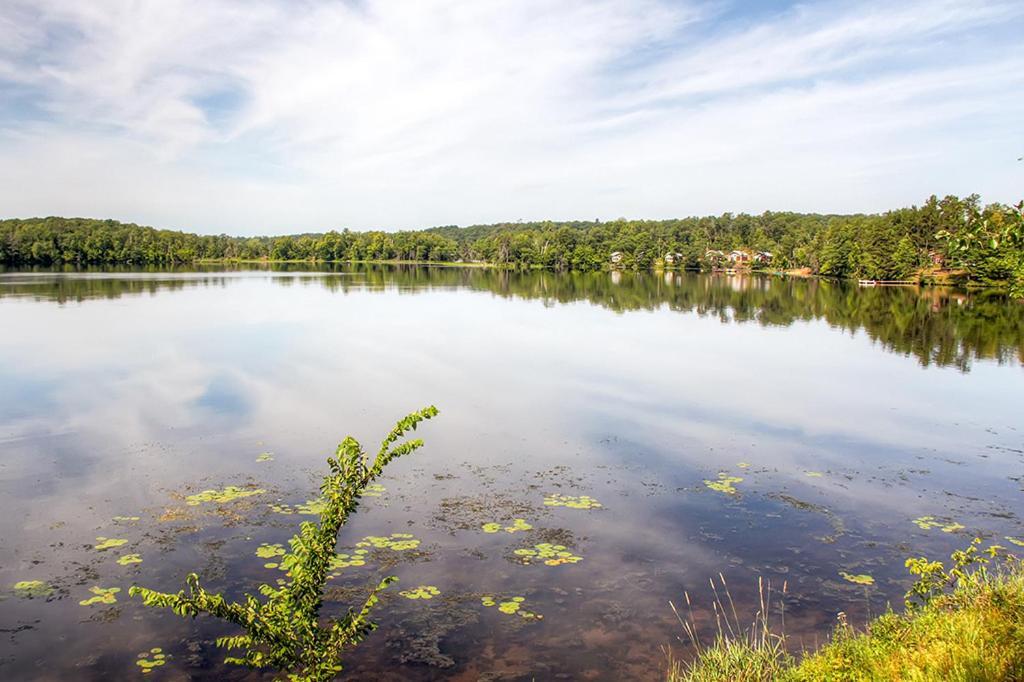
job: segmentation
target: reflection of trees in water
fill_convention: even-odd
[[[799,320],[823,320],[836,328],[864,332],[888,350],[916,357],[922,365],[954,366],[967,372],[973,359],[1024,362],[1024,306],[991,290],[969,294],[945,288],[880,287],[863,288],[843,282],[744,275],[699,275],[687,273],[582,272],[516,271],[481,268],[398,266],[329,266],[312,273],[309,265],[271,265],[265,270],[292,274],[274,279],[279,285],[319,286],[338,293],[379,289],[415,294],[437,288],[466,288],[506,297],[541,300],[547,306],[584,300],[617,312],[663,308],[716,318],[723,323],[754,323],[766,326],[787,326]],[[91,276],[74,277],[16,276],[0,281],[0,297],[17,295],[61,302],[139,294],[197,286],[225,286],[233,280],[220,267],[216,272],[183,274],[180,278],[161,269],[162,278]]]

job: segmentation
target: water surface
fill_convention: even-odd
[[[479,268],[346,268],[320,272],[277,270],[181,272],[10,272],[0,275],[0,673],[4,679],[121,679],[140,675],[136,655],[158,646],[171,658],[147,678],[271,679],[272,675],[225,667],[212,639],[231,631],[206,618],[188,622],[128,600],[131,583],[175,591],[191,569],[210,587],[236,596],[280,575],[254,553],[261,543],[284,543],[305,516],[274,511],[313,499],[324,460],[347,433],[372,447],[400,415],[433,403],[443,414],[420,429],[426,448],[387,469],[382,496],[369,499],[342,534],[340,551],[351,552],[362,538],[408,532],[421,544],[412,551],[374,550],[365,566],[346,568],[332,584],[328,610],[344,610],[384,574],[401,578],[377,612],[381,628],[348,661],[353,679],[656,679],[665,666],[664,646],[688,655],[669,603],[689,591],[698,621],[710,626],[708,579],[722,573],[744,618],[756,611],[758,577],[785,588],[786,630],[795,649],[821,641],[841,610],[856,624],[901,599],[908,583],[901,564],[907,555],[943,556],[978,535],[1007,544],[1006,536],[1024,539],[1022,492],[1024,307],[996,294],[905,288],[866,289],[822,281],[667,273],[510,273]],[[545,542],[565,545],[582,562],[522,565],[513,551]],[[267,491],[233,502],[186,505],[186,495],[232,484]],[[481,605],[484,595],[524,598],[533,621]],[[588,510],[544,505],[548,494],[594,497],[602,506]],[[93,586],[122,588],[115,604],[80,606]],[[41,579],[54,589],[48,598],[18,596],[12,584]],[[404,599],[397,590],[434,585],[442,594],[429,601]],[[524,518],[531,531],[483,533],[482,523],[511,524]],[[707,487],[722,476],[739,478],[734,495]],[[96,537],[127,539],[122,547],[97,552]],[[873,575],[873,587],[850,584],[843,573]],[[921,528],[912,521],[926,515],[948,527]],[[138,553],[143,563],[119,565],[119,556]]]

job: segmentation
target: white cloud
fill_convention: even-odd
[[[425,225],[539,218],[659,217],[731,210],[876,210],[922,200],[931,193],[980,191],[986,199],[1010,201],[1022,178],[1020,120],[1024,119],[1024,51],[1017,40],[1024,8],[1007,2],[826,3],[726,21],[722,6],[657,0],[581,2],[433,0],[415,3],[388,2],[187,0],[80,2],[69,0],[15,0],[0,7],[0,90],[13,104],[0,105],[0,210],[6,215],[77,214],[119,218],[187,229],[244,233]]]

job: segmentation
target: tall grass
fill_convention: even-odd
[[[908,560],[908,567],[920,577],[908,594],[908,609],[901,614],[891,610],[873,620],[860,632],[848,624],[842,614],[829,642],[815,652],[805,652],[799,661],[787,651],[782,608],[778,631],[769,624],[770,590],[762,589],[758,611],[750,625],[742,628],[723,578],[719,575],[729,610],[712,582],[717,633],[713,642],[703,644],[698,637],[688,594],[686,598],[689,614],[684,619],[672,605],[681,622],[684,637],[694,649],[691,662],[683,663],[670,656],[667,682],[806,682],[821,680],[913,680],[919,682],[974,682],[1024,680],[1024,565],[1018,558],[1006,557],[995,571],[986,568],[987,560],[968,551],[954,554],[954,565],[946,572],[941,562],[929,562],[930,567],[940,566],[943,570],[923,576],[918,560]],[[928,583],[927,597],[915,604],[910,597],[920,598],[923,583]]]

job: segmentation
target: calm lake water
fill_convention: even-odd
[[[400,576],[376,613],[380,627],[348,661],[353,680],[659,679],[668,646],[682,659],[690,653],[669,603],[690,594],[699,623],[711,627],[709,578],[724,575],[743,621],[756,613],[758,577],[787,590],[784,625],[795,650],[821,642],[842,610],[856,624],[903,599],[907,555],[945,556],[977,534],[1009,546],[1006,535],[1024,541],[1024,370],[1024,307],[995,294],[904,288],[865,289],[836,283],[761,277],[609,273],[574,275],[447,268],[346,268],[328,272],[279,271],[0,273],[0,678],[57,680],[141,678],[137,655],[159,646],[168,659],[149,679],[269,679],[273,676],[225,666],[212,640],[231,631],[206,618],[190,621],[142,607],[126,593],[132,583],[176,591],[193,568],[210,588],[237,596],[281,575],[255,553],[261,543],[285,543],[305,515],[281,513],[314,498],[325,459],[347,433],[373,447],[401,415],[432,403],[443,413],[418,431],[427,446],[387,469],[380,497],[370,498],[342,534],[339,551],[351,553],[362,537],[407,533],[420,542],[414,550],[373,549],[364,566],[347,567],[331,584],[328,611],[354,604],[383,574]],[[514,551],[546,542],[563,545],[582,561],[562,565],[522,564]],[[233,501],[187,505],[186,496],[231,485],[266,491]],[[482,596],[523,597],[522,608],[544,617],[531,620],[481,605]],[[544,505],[549,494],[595,497],[600,508],[582,509]],[[83,605],[93,587],[120,588],[116,603]],[[50,595],[27,597],[12,586],[27,579],[45,581]],[[437,586],[440,596],[410,601],[398,593],[420,585]],[[706,486],[722,476],[734,477],[735,495]],[[874,586],[851,584],[841,573],[871,575]],[[97,538],[128,540],[124,545],[98,552]],[[509,533],[516,517],[533,528]],[[117,563],[135,553],[142,563]]]

